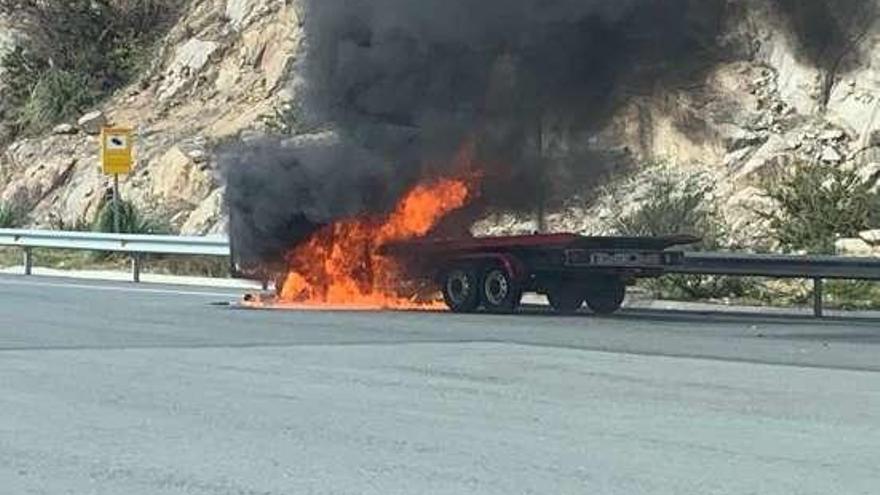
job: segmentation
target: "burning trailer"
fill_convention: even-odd
[[[571,234],[537,234],[533,235],[456,239],[424,239],[386,244],[378,249],[381,254],[398,259],[409,276],[433,283],[441,291],[445,305],[454,312],[472,312],[481,308],[494,313],[511,313],[517,309],[525,292],[544,294],[555,311],[564,314],[574,313],[585,304],[596,314],[605,315],[618,311],[624,301],[627,285],[640,278],[661,276],[667,267],[682,263],[683,252],[668,249],[698,241],[690,236],[677,236],[653,238],[588,237]]]
[[[571,234],[540,234],[521,236],[475,237],[469,236],[441,237],[436,228],[452,214],[466,207],[477,195],[479,179],[438,179],[421,184],[408,191],[389,214],[360,216],[331,223],[317,230],[288,252],[285,265],[273,277],[276,281],[276,294],[246,297],[246,303],[257,306],[368,309],[441,309],[445,306],[455,312],[473,312],[481,309],[495,313],[512,313],[518,309],[524,292],[545,294],[554,310],[562,314],[574,313],[585,304],[596,314],[612,314],[622,306],[627,285],[639,278],[661,276],[669,266],[682,263],[683,253],[669,249],[699,241],[689,236],[631,238],[625,237],[588,237]]]
[[[494,213],[536,214],[539,231],[546,212],[571,200],[587,201],[594,190],[618,174],[635,170],[643,155],[614,139],[615,116],[642,95],[664,95],[666,90],[703,81],[716,62],[725,27],[740,6],[725,0],[542,1],[538,0],[303,0],[303,52],[290,83],[292,135],[268,135],[224,143],[217,156],[224,184],[230,235],[241,265],[275,282],[276,294],[252,298],[251,303],[301,307],[431,309],[515,311],[525,291],[546,294],[558,312],[573,312],[586,302],[597,313],[611,313],[620,307],[626,285],[641,277],[658,276],[682,257],[671,249],[696,239],[676,237],[653,239],[591,238],[568,234],[486,238],[470,237],[472,225]]]

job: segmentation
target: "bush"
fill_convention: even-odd
[[[15,206],[0,204],[0,228],[14,228],[19,227],[23,224],[25,215],[21,209]]]
[[[825,288],[826,292],[826,303],[828,307],[846,310],[858,310],[877,309],[880,305],[880,283],[873,281],[854,281],[832,280],[826,282]]]
[[[160,223],[141,214],[137,209],[134,204],[129,201],[123,200],[119,200],[119,233],[132,234],[158,234],[167,233],[169,229]],[[94,222],[92,228],[93,231],[100,232],[112,233],[116,232],[114,216],[114,201],[108,200],[102,205]]]
[[[95,101],[96,95],[89,87],[88,80],[79,74],[57,70],[50,70],[37,81],[27,99],[16,114],[14,125],[19,129],[27,129],[35,131],[44,130],[57,120],[75,117],[86,107]]]
[[[672,169],[661,164],[648,169],[645,193],[632,199],[639,207],[627,213],[623,211],[623,201],[617,201],[618,210],[612,216],[611,228],[617,235],[632,236],[655,236],[687,234],[701,238],[701,242],[689,248],[697,250],[720,250],[726,248],[725,241],[727,234],[726,224],[714,199],[715,185],[705,174],[688,174]],[[755,292],[757,285],[753,280],[740,278],[704,275],[669,275],[644,281],[644,286],[653,292],[656,297],[687,300],[702,299],[718,299],[747,296]]]
[[[149,47],[168,25],[183,4],[182,0],[69,0],[64,2],[51,0],[0,0],[0,14],[9,16],[23,34],[21,44],[4,56],[0,62],[4,69],[2,79],[4,90],[0,97],[2,118],[10,123],[14,133],[39,132],[58,120],[71,117],[131,80],[150,55]]]
[[[876,181],[864,179],[854,170],[822,165],[800,165],[791,170],[778,172],[765,181],[763,185],[764,194],[778,206],[770,211],[758,211],[757,214],[768,221],[776,240],[784,250],[823,254],[833,253],[835,241],[838,237],[853,237],[862,231],[880,225],[880,197],[871,191]]]
[[[703,175],[684,175],[661,166],[652,171],[648,179],[647,189],[645,193],[635,198],[638,208],[628,213],[619,210],[613,217],[611,228],[620,235],[633,236],[657,236],[683,234],[695,235],[704,239],[702,243],[711,245],[718,242],[720,220],[717,208],[709,199],[714,190],[714,185]]]

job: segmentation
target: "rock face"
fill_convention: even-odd
[[[272,9],[274,4],[280,3],[276,0],[226,0],[225,14],[234,29],[240,30],[248,25],[252,20],[257,19],[264,15]]]
[[[76,163],[76,159],[68,157],[59,158],[29,167],[29,174],[25,176],[19,176],[7,185],[0,199],[5,204],[14,204],[29,209],[33,208],[47,195],[66,182]]]
[[[180,208],[191,209],[199,205],[210,192],[213,186],[213,182],[204,165],[198,164],[178,146],[174,146],[151,164],[152,190],[153,196],[162,202]]]
[[[52,129],[52,133],[56,135],[65,135],[76,134],[78,131],[78,129],[72,125],[67,123],[63,123],[56,126]]]
[[[163,80],[158,89],[158,95],[160,99],[164,100],[172,97],[188,84],[194,82],[213,54],[218,48],[218,42],[194,39],[187,41],[177,49],[173,60],[163,75]]]
[[[188,233],[212,232],[224,225],[220,192],[210,151],[216,143],[266,130],[266,122],[292,99],[293,64],[303,47],[301,6],[297,0],[190,0],[186,13],[168,34],[152,67],[137,81],[72,126],[60,126],[49,136],[21,140],[0,151],[0,201],[20,202],[30,207],[30,222],[37,226],[70,225],[91,219],[107,192],[109,181],[98,169],[98,142],[94,136],[106,121],[134,128],[137,164],[132,175],[123,179],[123,194],[154,215],[171,220],[174,227]],[[776,171],[800,162],[854,167],[867,179],[880,179],[880,34],[875,27],[861,42],[868,56],[860,68],[837,75],[825,102],[822,72],[801,60],[762,0],[747,0],[746,20],[726,34],[732,55],[706,73],[701,84],[637,95],[622,106],[595,139],[597,147],[627,150],[638,164],[666,160],[684,174],[705,176],[718,185],[715,195],[739,242],[746,245],[767,236],[751,213],[757,206],[769,207],[759,193],[760,181]],[[638,171],[585,198],[576,198],[549,214],[550,229],[608,234],[615,202],[635,205],[651,171]],[[537,228],[533,215],[496,215],[487,216],[477,228],[482,232],[530,232]],[[0,18],[0,51],[5,31]]]
[[[780,28],[779,20],[768,12],[768,2],[748,2],[747,19],[727,33],[732,53],[742,53],[710,69],[700,86],[666,90],[632,99],[626,107],[620,110],[597,140],[600,147],[629,150],[637,163],[669,162],[687,175],[704,172],[718,184],[715,198],[730,227],[733,244],[758,247],[767,236],[767,227],[754,213],[756,206],[765,209],[775,207],[760,196],[762,181],[797,164],[854,168],[866,181],[880,180],[880,22],[875,24],[857,47],[867,54],[859,68],[832,78],[830,97],[824,101],[826,73],[804,63]],[[626,191],[651,172],[636,169],[604,187],[595,198],[573,198],[548,215],[550,230],[572,229],[587,234],[611,234],[614,214],[608,206],[622,200],[633,206],[640,200]],[[531,214],[489,216],[475,228],[480,233],[522,232],[534,230],[536,224]]]
[[[101,133],[101,129],[109,123],[104,113],[100,111],[93,111],[82,116],[77,122],[78,128],[83,132],[90,135],[97,135]]]
[[[219,140],[232,139],[241,132],[258,132],[265,127],[265,118],[292,98],[285,89],[290,65],[300,51],[302,34],[297,2],[281,0],[192,0],[176,26],[168,33],[153,67],[138,81],[80,119],[76,126],[61,124],[45,137],[19,140],[0,150],[0,201],[27,205],[29,224],[39,227],[71,227],[90,222],[109,191],[110,179],[101,174],[98,161],[99,141],[95,136],[106,123],[134,128],[136,164],[132,174],[121,179],[122,196],[135,202],[145,213],[171,223],[173,228],[189,233],[213,232],[224,227],[221,190],[216,180],[211,149]],[[0,22],[0,45],[5,33]]]
[[[839,239],[835,244],[836,253],[840,255],[860,257],[880,257],[880,244],[873,244],[868,242],[862,238],[846,238],[844,239]]]
[[[222,208],[222,189],[216,189],[204,199],[189,216],[185,223],[181,226],[180,233],[186,235],[202,235],[216,232],[226,226],[221,218]]]
[[[880,248],[880,229],[872,230],[861,232],[859,236],[862,240],[875,247],[876,248]]]
[[[0,14],[0,57],[5,56],[15,45],[17,34],[13,27],[13,23]],[[6,141],[11,133],[4,123],[0,121],[0,142]],[[0,98],[0,115],[6,111],[4,103]],[[2,82],[0,80],[0,92],[3,92]],[[4,68],[0,67],[0,76],[2,76]]]

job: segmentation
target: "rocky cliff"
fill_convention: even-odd
[[[28,222],[39,227],[70,226],[92,219],[111,182],[99,172],[98,140],[91,128],[95,119],[136,129],[137,166],[133,174],[122,181],[122,194],[151,214],[167,220],[182,233],[196,234],[222,229],[221,195],[210,151],[216,143],[229,139],[240,139],[248,132],[259,133],[288,101],[289,67],[299,50],[301,18],[294,3],[274,0],[194,0],[156,51],[152,67],[137,81],[111,97],[95,113],[80,120],[59,125],[51,135],[17,140],[0,153],[0,203],[20,205],[30,212]]]
[[[292,103],[296,74],[294,62],[304,53],[303,26],[309,21],[298,2],[281,0],[193,0],[156,52],[152,67],[135,82],[95,109],[103,113],[58,126],[52,134],[12,142],[0,155],[0,203],[14,203],[27,209],[31,225],[46,227],[70,226],[93,217],[110,183],[98,170],[96,137],[87,130],[92,120],[105,118],[113,124],[133,126],[137,133],[138,164],[135,173],[123,181],[122,194],[155,215],[163,217],[182,233],[193,234],[223,230],[222,191],[215,172],[212,151],[218,143],[258,135],[285,124],[280,118]],[[855,168],[866,177],[880,177],[880,32],[873,19],[846,41],[843,56],[857,60],[849,65],[823,66],[805,56],[786,23],[765,1],[748,0],[739,19],[723,29],[725,56],[694,85],[661,88],[628,98],[594,140],[603,147],[624,150],[639,164],[665,159],[683,173],[701,172],[714,180],[727,217],[744,242],[761,235],[750,210],[762,201],[757,189],[760,178],[775,168],[803,162]],[[607,231],[610,194],[574,197],[548,216],[550,229],[601,233]],[[491,232],[532,230],[536,227],[524,215],[491,215],[477,228]],[[635,199],[644,183],[637,171],[628,171],[613,196],[615,202]],[[10,27],[0,24],[0,45],[11,40]]]

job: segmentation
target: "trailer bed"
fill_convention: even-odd
[[[449,307],[456,312],[471,312],[481,307],[493,312],[509,312],[515,310],[524,292],[534,292],[547,295],[552,307],[563,313],[575,311],[585,302],[595,313],[607,314],[615,311],[622,305],[626,286],[638,278],[661,276],[670,267],[682,263],[683,253],[670,248],[699,242],[698,238],[685,235],[654,237],[593,237],[562,233],[515,236],[448,238],[426,238],[391,243],[381,246],[378,251],[379,255],[396,258],[409,278],[432,282],[439,286]]]
[[[426,238],[389,243],[380,247],[379,253],[383,255],[399,255],[447,252],[480,252],[515,249],[544,249],[631,250],[662,251],[673,247],[687,245],[699,242],[699,238],[686,235],[651,237],[616,237],[582,236],[575,234],[537,234],[533,235],[457,238]]]

